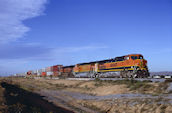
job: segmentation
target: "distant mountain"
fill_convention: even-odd
[[[161,72],[150,72],[151,77],[153,75],[172,75],[172,71],[163,71]]]

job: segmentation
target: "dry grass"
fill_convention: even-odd
[[[24,89],[33,91],[35,89],[33,88],[37,88],[35,90],[47,89],[60,90],[64,90],[77,92],[90,94],[95,95],[100,95],[100,96],[104,95],[115,94],[119,94],[129,92],[129,89],[125,86],[127,85],[117,85],[104,83],[101,87],[94,85],[97,83],[94,81],[79,81],[61,80],[52,80],[40,79],[36,80],[34,79],[30,80],[26,79],[21,79],[22,78],[18,79],[13,79],[13,83],[20,85],[20,87],[24,88]]]
[[[12,80],[12,84],[17,84],[24,88],[28,90],[35,91],[41,90],[43,89],[58,90],[62,90],[74,92],[84,93],[88,94],[101,96],[114,94],[135,93],[148,93],[154,95],[164,94],[165,93],[168,86],[169,81],[168,81],[161,83],[154,83],[147,81],[140,82],[140,81],[131,80],[127,80],[107,81],[102,81],[98,79],[94,81],[85,81],[65,80],[56,80],[36,79],[38,80],[32,79],[23,79],[19,78],[19,79],[16,78]],[[72,100],[71,103],[76,103],[83,106],[100,112],[115,113],[171,113],[172,111],[172,105],[168,105],[156,104],[164,100],[161,98],[157,98],[153,100],[151,99],[145,100],[137,99],[133,100],[131,99],[122,99],[98,101],[90,100]],[[135,103],[136,104],[131,104],[131,103]]]
[[[168,82],[162,83],[154,83],[147,81],[142,81],[144,82],[133,80],[127,80],[107,81],[102,81],[98,79],[94,81],[85,81],[69,80],[59,79],[61,80],[56,80],[38,79],[29,79],[31,80],[19,78],[15,78],[14,80],[13,78],[13,82],[19,85],[25,89],[33,91],[36,87],[36,90],[48,89],[57,90],[64,90],[76,92],[83,93],[100,96],[115,94],[134,93],[140,93],[156,95],[162,94],[166,90],[168,86]]]
[[[98,109],[98,110],[103,112],[106,113],[171,113],[172,111],[172,105],[157,104],[156,101],[157,101],[156,99],[154,100],[148,99],[150,100],[141,100],[137,99],[133,100],[129,99],[122,100],[124,99],[115,99],[117,100],[100,101],[95,101],[91,100],[87,101],[78,101],[78,103],[80,103],[86,106],[92,107],[92,109]],[[136,104],[131,104],[134,103],[137,102]]]

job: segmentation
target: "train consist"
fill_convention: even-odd
[[[141,54],[129,54],[131,55],[127,55],[114,58],[105,60],[90,62],[86,63],[82,63],[74,65],[69,66],[57,65],[52,66],[45,68],[33,71],[30,71],[26,72],[26,76],[30,76],[45,77],[49,76],[50,77],[109,77],[128,78],[145,78],[149,77],[149,73],[147,65],[147,62]]]

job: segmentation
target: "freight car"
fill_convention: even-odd
[[[76,64],[73,70],[73,73],[75,77],[110,77],[135,78],[145,78],[149,76],[149,73],[147,65],[147,60],[145,60],[141,54],[129,54],[131,55],[127,55],[114,58],[105,60],[97,61],[93,62],[85,63]]]

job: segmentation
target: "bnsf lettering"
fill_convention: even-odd
[[[115,64],[110,64],[110,67],[114,67],[117,66],[117,63],[113,63]]]
[[[98,67],[101,69],[105,69],[107,67],[103,65]]]

